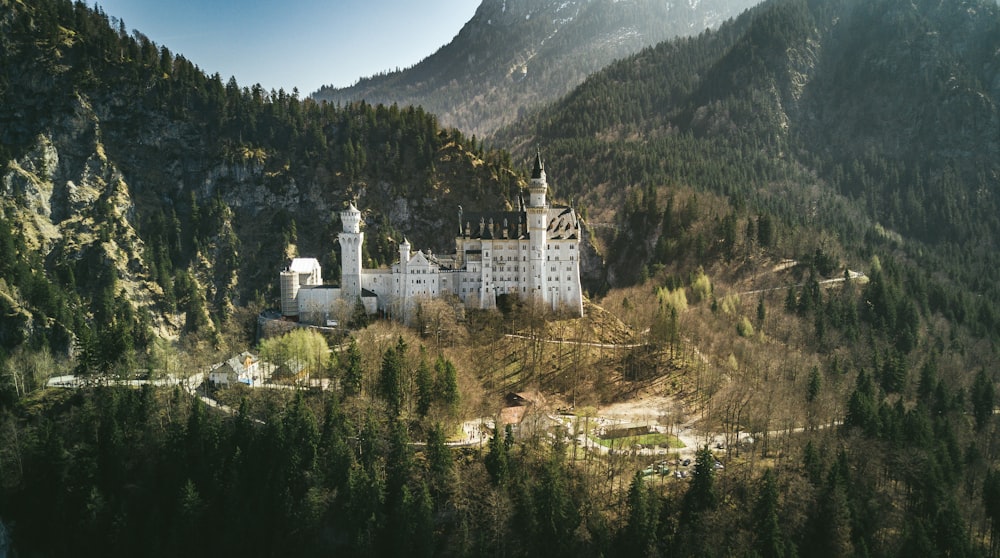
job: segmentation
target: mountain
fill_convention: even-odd
[[[994,2],[968,0],[956,2],[878,0],[874,2],[781,0],[764,3],[712,32],[660,44],[601,70],[556,104],[497,134],[495,141],[522,153],[543,144],[553,165],[568,170],[555,185],[559,195],[573,199],[597,221],[612,225],[601,229],[604,245],[620,247],[609,267],[623,270],[611,282],[623,285],[638,279],[642,265],[672,262],[661,225],[663,201],[684,189],[724,196],[743,217],[757,212],[775,216],[788,235],[805,227],[822,229],[855,254],[871,254],[875,244],[917,259],[925,274],[945,267],[960,284],[988,298],[997,294],[1000,216],[1000,14]],[[790,248],[802,255],[820,244],[788,238]],[[651,210],[641,218],[643,198],[652,198]],[[714,246],[710,236],[696,242]]]
[[[307,361],[333,385],[328,390],[156,385],[165,374],[189,378],[249,345],[260,307],[275,302],[276,271],[296,251],[317,255],[334,271],[336,211],[354,196],[366,210],[366,259],[386,263],[403,231],[420,247],[449,243],[441,229],[459,203],[473,211],[514,200],[521,179],[505,152],[489,151],[420,109],[351,104],[336,106],[222,81],[79,1],[0,2],[0,515],[19,556],[140,556],[501,555],[510,556],[988,556],[1000,541],[997,394],[1000,337],[997,181],[998,8],[990,2],[911,0],[770,0],[715,30],[649,48],[592,76],[556,104],[529,114],[497,136],[521,154],[540,145],[555,198],[572,199],[608,261],[607,286],[581,319],[561,320],[533,306],[455,316],[429,307],[414,329],[386,320],[352,325],[336,349],[305,328],[260,349],[291,364]],[[48,388],[45,379],[73,371],[100,379],[79,389]],[[486,428],[517,413],[519,427]],[[502,400],[527,404],[497,413]]]
[[[678,2],[647,0],[484,0],[472,18],[450,43],[411,68],[365,78],[346,88],[323,87],[312,95],[314,99],[345,103],[363,99],[370,103],[418,105],[439,116],[443,124],[483,137],[529,110],[564,95],[590,75],[612,61],[672,37],[692,35],[715,26],[753,5],[759,0],[685,0]]]
[[[441,233],[459,205],[474,211],[502,206],[515,198],[520,178],[504,153],[487,152],[458,132],[439,126],[435,118],[418,108],[375,107],[364,102],[338,107],[221,80],[136,32],[129,34],[119,21],[81,3],[47,0],[35,3],[5,3],[0,15],[0,193],[0,347],[8,351],[28,344],[66,353],[75,345],[108,345],[107,359],[150,344],[154,332],[167,338],[200,331],[211,344],[233,312],[253,301],[273,298],[277,274],[288,257],[299,252],[316,256],[335,274],[337,211],[353,198],[366,211],[368,263],[388,262],[398,250],[390,242],[405,233],[417,246],[443,252],[450,247]]]

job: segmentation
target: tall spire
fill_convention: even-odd
[[[540,150],[537,150],[534,166],[528,189],[529,189],[530,197],[529,207],[538,208],[547,207],[546,199],[547,187],[546,174],[544,169],[544,165],[540,154]]]
[[[540,153],[540,149],[536,148],[536,157],[532,173],[531,178],[535,179],[539,179],[543,178],[544,172],[544,166],[541,157]]]

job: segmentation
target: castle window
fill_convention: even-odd
[[[568,248],[572,250],[575,249],[575,245],[574,244],[570,244]]]

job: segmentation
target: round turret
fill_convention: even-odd
[[[411,245],[404,236],[403,242],[399,244],[400,263],[403,264],[409,262],[410,257]]]
[[[352,202],[348,208],[340,212],[341,220],[344,232],[351,233],[360,233],[361,213]]]
[[[546,207],[547,183],[543,164],[541,159],[540,152],[537,152],[535,161],[529,186],[529,207]]]

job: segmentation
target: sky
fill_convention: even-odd
[[[303,98],[325,85],[347,86],[366,76],[415,64],[449,42],[473,15],[480,0],[266,0],[87,0],[90,5],[99,5],[108,16],[122,19],[128,31],[138,30],[155,42],[188,59],[210,75],[219,72],[224,82],[234,75],[242,87],[259,83],[268,91],[283,88],[289,93],[296,86]]]

